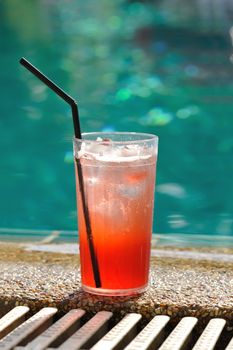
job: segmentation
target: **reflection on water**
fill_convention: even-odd
[[[18,64],[19,58],[24,55],[79,101],[82,131],[135,131],[155,133],[160,137],[155,210],[155,231],[160,233],[175,232],[231,235],[233,231],[233,188],[232,184],[233,168],[233,100],[231,27],[233,16],[233,6],[231,1],[198,0],[190,2],[182,0],[127,1],[119,0],[112,2],[106,0],[78,2],[74,1],[37,0],[32,2],[16,0],[0,2],[1,83],[0,88],[1,97],[0,138],[1,145],[0,202],[0,227],[42,229],[76,230],[76,210],[72,153],[72,122],[70,108],[59,99]]]

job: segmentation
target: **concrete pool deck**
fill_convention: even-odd
[[[73,244],[54,244],[40,245],[24,243],[20,244],[1,242],[0,247],[0,317],[13,307],[19,305],[28,305],[33,313],[45,306],[56,306],[61,314],[73,308],[83,308],[91,315],[101,310],[108,310],[113,311],[116,320],[120,319],[125,314],[129,312],[137,312],[142,314],[144,323],[159,314],[165,314],[171,316],[171,321],[175,323],[185,316],[195,316],[199,318],[199,326],[204,327],[210,318],[217,317],[224,318],[227,322],[227,330],[232,331],[233,324],[233,249],[227,248],[205,248],[181,249],[172,247],[152,249],[151,266],[151,275],[149,288],[144,294],[131,297],[104,297],[91,295],[82,291],[80,287],[80,281],[79,258],[77,252],[77,246]]]

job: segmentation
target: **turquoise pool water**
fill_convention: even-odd
[[[79,2],[72,0],[28,1],[13,0],[0,2],[0,59],[1,75],[0,94],[1,98],[0,133],[1,166],[0,177],[0,232],[23,232],[17,229],[26,229],[33,234],[39,230],[73,232],[77,230],[74,172],[72,153],[72,142],[73,132],[70,108],[59,99],[21,66],[18,62],[21,56],[26,57],[79,101],[82,131],[136,131],[154,133],[160,137],[155,208],[154,231],[160,234],[176,233],[232,236],[233,232],[233,94],[232,38],[233,8],[231,2],[177,0],[173,2],[165,1],[87,1]]]

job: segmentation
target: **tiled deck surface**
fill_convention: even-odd
[[[204,326],[210,318],[221,317],[227,320],[227,330],[233,330],[233,257],[231,249],[205,250],[192,250],[169,248],[157,249],[152,251],[151,266],[151,276],[150,285],[147,292],[139,296],[129,297],[103,297],[91,295],[83,292],[80,287],[79,259],[74,245],[44,245],[40,251],[33,250],[33,246],[5,243],[0,243],[0,316],[16,305],[28,305],[33,312],[38,311],[44,306],[56,306],[61,314],[73,308],[81,308],[87,310],[89,314],[93,314],[100,310],[108,310],[113,311],[116,320],[129,312],[136,312],[141,313],[145,322],[158,314],[168,314],[174,323],[184,316],[197,316],[200,320],[199,325]],[[41,249],[38,245],[36,249]]]

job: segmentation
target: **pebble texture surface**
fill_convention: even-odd
[[[100,310],[106,310],[113,311],[116,321],[129,312],[137,312],[142,314],[145,323],[157,314],[165,314],[171,316],[172,322],[176,322],[183,316],[198,316],[201,328],[205,325],[211,317],[221,317],[227,320],[227,330],[233,330],[233,263],[231,259],[227,260],[195,259],[195,249],[193,258],[186,258],[185,250],[182,258],[181,250],[172,258],[160,252],[159,256],[151,256],[151,276],[149,288],[144,294],[132,297],[105,297],[91,295],[82,291],[80,287],[80,280],[79,259],[77,254],[63,254],[59,253],[28,251],[22,246],[14,244],[1,243],[0,248],[0,317],[13,307],[17,305],[28,305],[33,313],[45,306],[56,306],[61,314],[73,308],[84,308],[90,316]],[[220,253],[230,257],[230,252],[221,251]],[[214,257],[214,251],[210,252]]]

